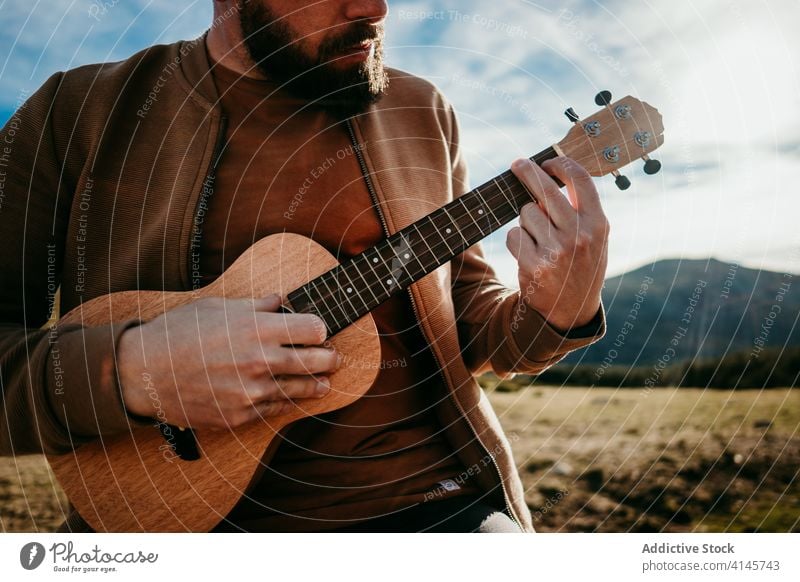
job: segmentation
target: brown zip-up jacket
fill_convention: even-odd
[[[90,65],[54,74],[16,113],[0,133],[0,377],[4,397],[0,421],[0,454],[62,453],[88,440],[113,434],[146,421],[126,414],[116,373],[115,350],[122,331],[140,322],[130,321],[92,328],[70,325],[45,327],[59,287],[61,314],[96,296],[130,289],[191,290],[198,277],[194,271],[208,195],[213,195],[214,165],[219,162],[223,121],[209,67],[204,35],[195,40],[151,47],[121,62]],[[606,332],[602,307],[593,323],[564,337],[519,301],[519,293],[502,286],[477,245],[408,288],[417,319],[439,365],[450,396],[438,405],[437,415],[468,474],[527,531],[534,531],[509,443],[491,407],[473,375],[491,369],[501,375],[519,372],[537,373],[575,349],[597,340]],[[458,129],[452,108],[430,82],[390,69],[391,85],[383,100],[349,122],[361,149],[368,182],[387,234],[403,228],[468,190],[466,165],[458,144]],[[63,529],[85,530],[85,523],[73,512]]]

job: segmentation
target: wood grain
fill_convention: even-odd
[[[565,155],[573,159],[586,168],[589,174],[596,177],[605,175],[618,170],[661,146],[664,141],[664,128],[661,114],[652,106],[631,96],[627,96],[603,108],[593,115],[574,125],[567,134],[556,146]],[[603,150],[609,146],[619,146],[619,162],[608,162],[603,155]],[[638,145],[635,140],[635,134],[642,131],[650,133],[650,143],[645,146]],[[594,137],[587,135],[584,125],[591,122],[597,122],[601,131]],[[627,106],[629,110],[629,117],[621,119],[616,116],[614,112],[617,106]]]
[[[195,461],[184,461],[175,457],[156,425],[88,443],[65,455],[48,456],[48,460],[71,502],[94,530],[114,532],[145,531],[209,531],[225,517],[244,493],[259,470],[266,449],[281,429],[301,418],[341,408],[355,401],[370,388],[378,372],[380,357],[380,344],[372,316],[366,315],[330,339],[332,344],[344,357],[344,363],[331,377],[331,391],[325,398],[299,402],[291,414],[257,421],[233,430],[195,430],[202,458]],[[97,298],[85,303],[64,316],[61,321],[93,326],[134,318],[149,320],[171,309],[204,297],[246,298],[278,293],[285,299],[287,293],[337,265],[336,259],[321,246],[300,235],[286,233],[266,237],[251,247],[214,283],[195,292],[128,291]]]

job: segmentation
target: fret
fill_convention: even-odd
[[[499,220],[492,209],[491,204],[487,204],[484,200],[484,205],[485,205],[489,212],[498,224],[498,226],[502,226],[504,223]],[[479,197],[483,200],[483,198],[478,189],[476,189],[476,193],[477,192]]]
[[[379,258],[379,262],[373,262],[373,265],[376,269],[376,274],[378,274],[381,286],[386,294],[386,298],[390,297],[398,287],[393,274],[384,254],[388,241],[387,240],[374,247]]]
[[[359,290],[359,286],[355,285],[352,280],[347,271],[348,264],[344,264],[335,270],[343,274],[347,280],[347,285],[343,287],[345,296],[348,297],[355,296],[360,300],[364,310],[353,308],[356,313],[362,313],[370,311],[370,307],[361,295],[361,291]]]
[[[364,259],[375,277],[375,281],[380,285],[383,290],[383,294],[385,295],[388,293],[387,289],[383,285],[381,278],[375,270],[375,264],[381,262],[380,256],[374,257],[370,260],[367,256],[367,253],[371,250],[377,253],[376,247],[372,247],[372,249],[368,249],[362,253],[364,255]]]
[[[354,288],[349,294],[346,290],[349,286],[352,290],[351,286],[341,280],[340,276],[343,272],[342,267],[339,266],[322,275],[320,279],[327,289],[331,290],[331,295],[339,306],[347,318],[351,318],[353,314],[357,315],[359,312],[359,307],[350,300],[355,290]],[[348,314],[344,308],[345,305],[349,305],[352,313]]]
[[[376,274],[380,286],[385,296],[391,296],[392,286],[391,280],[387,283],[387,277],[390,273],[390,269],[386,262],[384,255],[386,241],[385,240],[374,247],[377,257],[374,257],[372,266]],[[379,259],[375,262],[375,258]]]
[[[497,225],[493,224],[490,215],[494,215],[492,211],[491,204],[488,204],[490,200],[494,202],[499,199],[494,195],[487,199],[482,195],[479,188],[476,188],[473,192],[474,197],[477,198],[479,206],[477,212],[479,217],[475,222],[479,222],[482,217],[485,221],[486,228],[488,229],[488,233],[492,233],[498,226],[502,226],[502,222]],[[487,184],[484,188],[491,191],[491,186]]]
[[[499,227],[505,223],[497,217],[494,210],[492,210],[492,204],[486,204],[487,207],[492,214]],[[492,180],[492,183],[496,189],[501,195],[508,205],[508,199],[504,193],[502,188],[498,187],[496,180]],[[502,205],[498,205],[498,210],[502,209]],[[493,195],[492,199],[496,198]]]
[[[493,182],[496,187],[500,192],[506,201],[509,206],[517,212],[519,211],[515,204],[515,202],[513,199],[509,199],[504,189],[497,183],[496,177]]]
[[[428,244],[425,236],[420,233],[416,223],[411,225],[416,231],[420,235],[420,239],[425,245],[428,251],[431,255],[435,262],[438,255],[434,252]],[[423,264],[423,271],[426,271],[426,269]]]
[[[469,217],[474,225],[477,227],[480,232],[482,239],[487,233],[485,234],[477,222],[472,216],[469,210],[466,206],[463,200],[463,196],[458,199],[461,203],[462,206],[465,210],[467,217]],[[481,209],[479,212],[480,213],[484,212]]]
[[[317,280],[313,280],[288,295],[294,307],[301,291],[310,300],[306,305],[312,304],[314,308],[313,313],[323,319],[327,328],[330,331],[336,328],[336,318],[332,315],[331,310],[322,294],[320,294],[315,282]],[[325,309],[319,309],[320,304]]]
[[[293,311],[299,313],[305,313],[318,314],[319,312],[306,286],[302,286],[288,295],[288,298]]]
[[[441,233],[435,223],[434,220],[436,213],[434,213],[427,216],[428,223],[432,225],[436,234],[438,234],[444,244],[452,255],[455,256],[455,253],[453,253],[451,248],[448,244],[446,239]],[[445,230],[446,234],[451,234],[452,229],[448,227]],[[442,255],[436,254],[437,259]]]
[[[418,241],[417,243],[412,243],[412,248],[418,249],[413,252],[413,256],[416,261],[419,265],[420,269],[419,273],[426,273],[426,267],[420,259],[419,253],[419,249],[421,249],[421,246]],[[409,229],[409,239],[413,230],[416,235],[415,239],[416,238],[424,243],[426,248],[430,251],[430,248],[424,240],[415,224],[411,224],[412,229]],[[432,257],[435,261],[435,256],[431,251]]]
[[[500,177],[502,178],[503,182],[512,193],[516,202],[516,212],[518,213],[525,204],[533,202],[534,199],[526,188],[512,174],[508,175],[504,173]],[[514,178],[512,185],[508,185],[508,178]]]
[[[457,227],[457,223],[456,222],[449,213],[447,209],[447,205],[441,209],[443,213],[447,216],[451,223],[453,224]],[[456,228],[460,237],[461,237],[464,244],[467,245],[469,244],[461,231],[461,228]]]
[[[363,258],[369,267],[369,262],[366,257],[363,253],[356,256],[352,263],[354,268],[363,281],[365,286],[370,292],[377,305],[379,305],[381,302],[375,294],[372,285],[369,284],[360,269],[356,266],[356,261],[359,257]]]
[[[389,239],[390,241],[397,236],[397,244],[390,244],[389,247],[395,256],[391,264],[391,272],[401,286],[406,286],[415,279],[413,275],[406,266],[406,262],[411,260],[413,250],[404,233],[401,232]],[[409,279],[404,283],[401,281],[399,276],[396,274],[401,268]]]
[[[333,302],[335,308],[341,313],[342,317],[341,321],[347,320],[348,316],[341,305],[336,299],[334,294],[325,281],[325,276],[329,273],[326,273],[311,282],[313,288],[319,295],[319,290],[315,282],[318,282],[324,285],[328,296]],[[334,318],[334,323],[339,324],[340,322],[339,318],[335,315],[334,309],[330,307],[326,301],[322,302],[328,309],[327,315],[329,315]]]

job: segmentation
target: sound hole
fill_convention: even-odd
[[[177,457],[185,461],[194,461],[199,459],[200,455],[194,433],[192,429],[181,429],[170,424],[159,423],[159,428],[163,437],[173,450]]]

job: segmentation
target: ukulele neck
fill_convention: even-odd
[[[312,313],[322,318],[330,336],[345,328],[408,286],[449,261],[518,216],[522,205],[532,201],[532,196],[512,172],[508,170],[392,235],[380,243],[355,256],[288,294],[292,310],[299,313]],[[539,164],[559,154],[551,147],[530,158]]]

